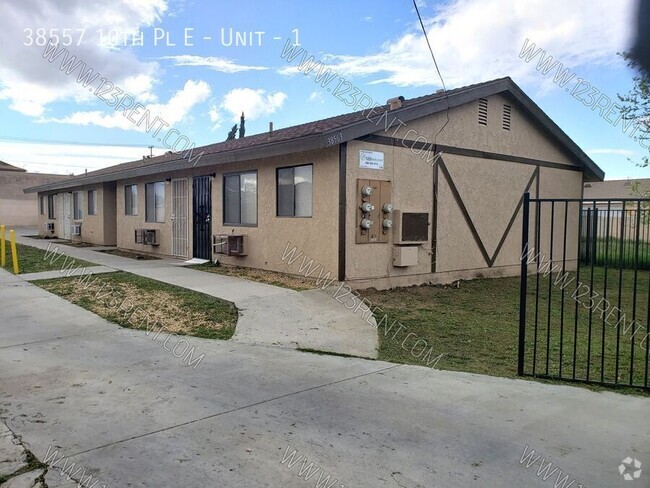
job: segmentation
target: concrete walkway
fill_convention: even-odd
[[[370,358],[377,358],[378,338],[376,329],[363,319],[360,312],[355,313],[332,298],[332,294],[322,290],[300,292],[248,280],[190,269],[182,266],[183,261],[170,259],[150,260],[136,260],[95,251],[91,248],[78,248],[44,240],[25,237],[37,233],[35,229],[17,229],[17,242],[42,249],[59,247],[59,252],[103,266],[104,271],[108,269],[120,270],[197,291],[233,302],[239,309],[240,315],[233,341],[245,343],[275,345],[296,348],[312,349]]]
[[[187,338],[203,359],[197,366],[186,365],[158,340],[143,332],[124,329],[0,269],[0,295],[3,307],[0,319],[0,416],[35,456],[50,465],[44,478],[50,488],[76,487],[61,470],[75,462],[73,480],[93,478],[85,486],[172,488],[177,486],[245,488],[310,487],[330,476],[321,487],[416,488],[553,487],[650,487],[650,427],[650,399],[582,389],[349,358],[304,353],[290,349],[193,338]],[[618,466],[628,455],[643,463],[640,479],[629,483],[619,475]],[[538,475],[541,461],[552,464],[548,480]],[[535,449],[528,468],[521,458]],[[565,485],[555,482],[566,475]],[[286,459],[295,450],[294,461]]]

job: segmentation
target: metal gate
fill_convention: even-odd
[[[531,198],[527,192],[524,197],[522,240],[518,375],[609,385],[649,388],[650,270],[650,199],[614,199],[600,200]]]
[[[174,179],[172,183],[172,255],[180,257],[188,257],[188,184],[187,179]]]
[[[193,257],[204,259],[211,259],[211,182],[209,176],[203,176],[193,178]]]

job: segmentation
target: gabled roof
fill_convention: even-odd
[[[0,171],[9,171],[22,172],[26,172],[26,170],[25,169],[14,166],[2,161],[0,161]]]
[[[633,179],[611,180],[599,182],[592,182],[584,184],[584,199],[590,200],[593,199],[605,199],[632,198],[638,196],[633,192],[635,185],[638,186],[638,192],[645,192],[650,190],[650,178],[645,178]]]
[[[364,110],[332,117],[273,131],[195,148],[189,155],[173,153],[125,163],[94,171],[62,182],[28,188],[24,192],[48,191],[166,172],[254,159],[323,148],[358,138],[378,131],[377,122],[389,105],[370,110]],[[533,119],[539,122],[539,127],[557,140],[584,166],[586,178],[590,180],[603,180],[604,172],[543,112],[510,78],[506,77],[490,81],[424,96],[404,100],[401,107],[390,111],[391,115],[407,122],[473,101],[507,91]]]

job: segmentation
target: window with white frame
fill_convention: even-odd
[[[306,165],[282,168],[277,168],[277,216],[286,217],[312,217],[312,181],[313,165]]]
[[[224,205],[223,218],[224,225],[242,225],[257,226],[257,171],[224,175],[223,184]]]
[[[155,182],[145,184],[145,222],[153,222],[162,223],[165,219],[165,186],[164,182]]]
[[[87,214],[90,215],[96,215],[97,209],[97,194],[96,190],[89,190],[87,193]]]
[[[73,220],[80,220],[83,218],[82,203],[82,192],[73,192]]]
[[[124,187],[125,191],[125,215],[137,215],[137,185],[127,185]]]

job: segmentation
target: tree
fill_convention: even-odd
[[[226,141],[230,140],[234,140],[237,130],[238,126],[236,123],[232,128],[228,134]]]
[[[245,120],[244,113],[243,111],[240,119],[239,132],[239,138],[243,138],[245,134]]]
[[[624,119],[633,121],[636,129],[635,135],[638,143],[644,148],[648,148],[650,141],[650,73],[642,69],[637,60],[628,51],[621,54],[627,62],[629,68],[635,71],[633,79],[634,85],[630,92],[624,95],[618,94],[619,99],[622,103],[621,112]],[[650,163],[648,155],[644,155],[641,161],[635,164],[646,168]]]

